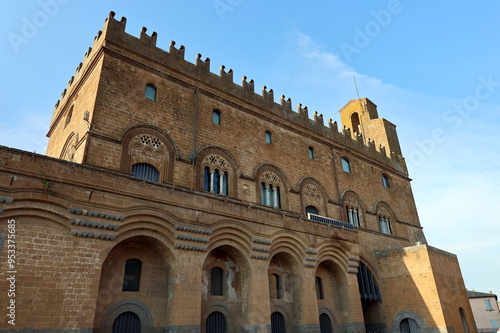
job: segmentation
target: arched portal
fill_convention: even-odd
[[[138,315],[133,312],[128,311],[122,313],[114,320],[112,328],[112,333],[141,333],[141,321]]]
[[[232,246],[226,245],[222,245],[209,252],[203,265],[201,281],[202,285],[201,304],[201,321],[202,333],[217,332],[224,332],[240,327],[245,320],[246,313],[243,310],[246,305],[249,289],[244,287],[248,286],[248,263],[245,259],[245,257],[239,250]]]
[[[284,316],[279,312],[276,311],[271,314],[271,328],[272,328],[271,332],[274,333],[286,333],[286,325]]]
[[[123,240],[111,249],[102,266],[94,323],[94,327],[107,331],[114,327],[120,331],[124,323],[135,323],[135,316],[141,318],[139,327],[151,327],[153,321],[161,327],[166,327],[171,309],[168,303],[168,290],[173,287],[175,279],[174,272],[175,262],[171,253],[164,244],[154,238],[147,236],[137,236]],[[149,318],[145,321],[141,319]]]
[[[382,315],[382,299],[380,291],[374,275],[370,269],[362,262],[360,262],[357,275],[359,291],[361,300],[366,331],[379,331],[384,322]]]
[[[208,317],[206,323],[206,333],[226,333],[227,331],[227,321],[223,313],[222,313],[218,311],[213,311]]]

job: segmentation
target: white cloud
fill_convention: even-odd
[[[32,111],[26,111],[28,112],[23,112],[17,117],[13,117],[8,121],[0,123],[0,144],[4,146],[30,151],[35,151],[41,154],[45,154],[48,141],[46,135],[50,119],[46,117],[43,113]]]

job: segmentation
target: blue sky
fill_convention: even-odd
[[[118,18],[127,17],[127,33],[137,36],[143,26],[158,33],[158,46],[167,50],[171,39],[186,47],[186,59],[193,62],[197,53],[211,59],[211,70],[217,73],[221,64],[233,69],[236,83],[245,75],[255,81],[256,92],[264,85],[273,89],[276,101],[283,93],[295,105],[301,103],[333,120],[339,120],[338,111],[348,100],[357,98],[352,76],[356,76],[360,96],[369,98],[378,105],[379,115],[396,124],[402,148],[408,164],[419,215],[429,244],[458,255],[467,288],[500,294],[500,218],[498,213],[500,180],[500,117],[500,42],[500,2],[489,0],[479,2],[446,0],[437,2],[411,0],[369,1],[315,1],[312,5],[299,1],[224,0],[160,1],[112,1],[43,0],[6,2],[0,14],[0,144],[44,154],[47,141],[46,134],[54,106],[111,9]]]

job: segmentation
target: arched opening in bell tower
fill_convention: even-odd
[[[361,133],[360,123],[359,116],[357,112],[354,112],[351,116],[351,123],[352,125],[353,133],[357,135],[360,133]]]

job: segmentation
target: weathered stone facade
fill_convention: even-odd
[[[176,48],[173,42],[168,52],[156,48],[156,32],[148,36],[144,28],[139,39],[125,33],[126,20],[116,21],[112,12],[56,106],[48,134],[50,139],[46,157],[6,147],[0,148],[0,230],[4,239],[0,260],[0,308],[7,309],[13,297],[4,298],[11,284],[7,278],[15,269],[15,326],[8,323],[8,316],[0,328],[55,332],[65,331],[110,332],[126,314],[139,321],[143,332],[194,332],[219,331],[224,324],[228,332],[314,332],[334,332],[397,332],[404,321],[415,320],[421,332],[449,332],[474,331],[472,314],[456,257],[426,245],[394,125],[379,117],[375,105],[367,99],[351,100],[340,112],[343,130],[330,120],[325,127],[322,115],[314,114],[311,120],[305,107],[292,111],[290,99],[281,98],[280,105],[274,102],[272,90],[263,88],[261,95],[254,92],[253,81],[243,78],[241,86],[233,83],[232,71],[221,68],[220,75],[210,73],[210,62],[198,56],[194,64],[184,61],[184,47]],[[15,236],[15,248],[7,247],[10,234]],[[15,266],[9,266],[8,255],[15,254]]]

